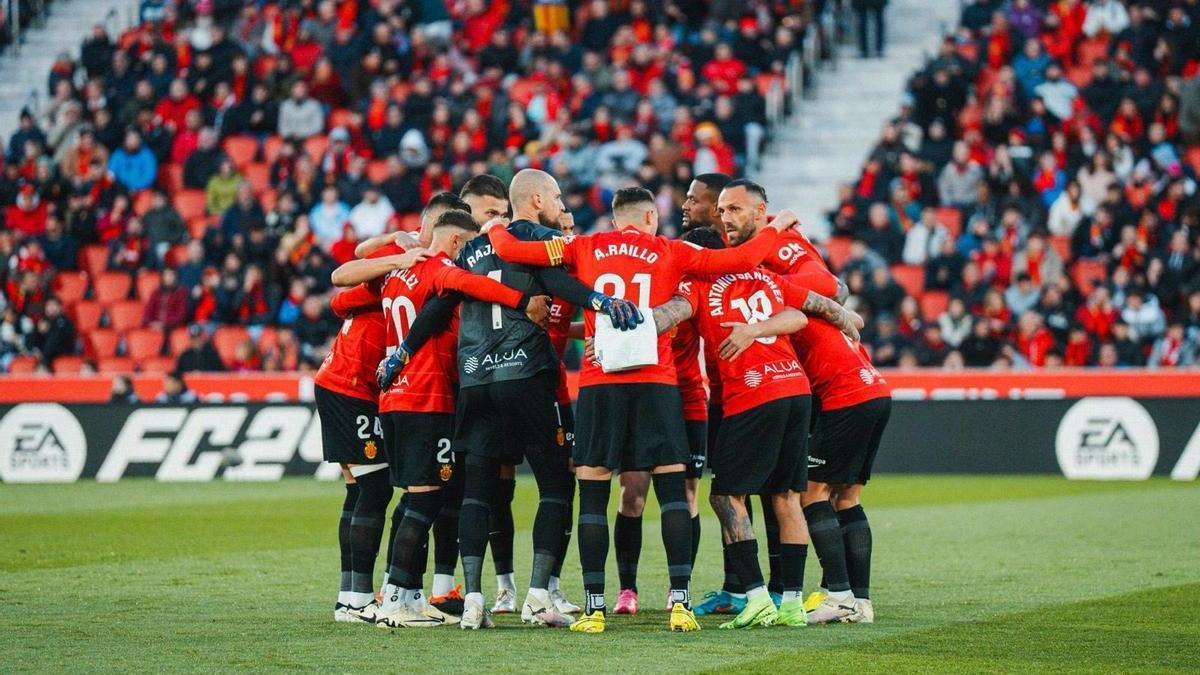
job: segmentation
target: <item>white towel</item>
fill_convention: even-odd
[[[647,320],[637,326],[634,330],[622,331],[613,327],[610,318],[603,314],[597,314],[595,324],[595,354],[604,372],[614,372],[630,370],[658,363],[657,334],[651,311],[643,308],[642,313]]]

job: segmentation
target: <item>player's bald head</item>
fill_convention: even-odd
[[[531,220],[550,228],[557,228],[558,220],[563,211],[560,188],[556,180],[548,173],[535,169],[523,169],[514,176],[509,186],[509,198],[516,218]]]

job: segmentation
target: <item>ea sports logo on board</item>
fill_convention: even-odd
[[[83,471],[87,453],[86,437],[76,418],[62,405],[51,403],[31,403],[17,405],[0,420],[0,480],[13,483],[70,482],[77,480]]]
[[[1154,420],[1140,403],[1128,397],[1088,397],[1078,401],[1069,409],[1060,422],[1056,436],[1056,455],[1063,474],[1069,479],[1112,480],[1144,480],[1152,474],[1159,455],[1159,438]]]

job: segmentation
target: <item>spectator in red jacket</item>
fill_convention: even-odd
[[[1035,311],[1030,310],[1020,316],[1015,340],[1017,349],[1031,364],[1037,367],[1045,366],[1047,353],[1055,346],[1055,341],[1051,333],[1042,325],[1042,316]]]
[[[1112,302],[1107,288],[1101,286],[1094,289],[1088,298],[1087,302],[1076,311],[1075,319],[1086,331],[1100,342],[1107,342],[1111,336],[1112,328],[1118,317],[1118,313]]]
[[[714,59],[705,64],[701,71],[704,79],[713,84],[719,93],[727,93],[731,94],[736,91],[737,81],[745,74],[747,69],[745,63],[735,57],[730,46],[725,43],[719,43],[716,47],[714,53]]]
[[[47,207],[38,196],[32,183],[26,183],[20,187],[15,203],[7,207],[5,213],[5,226],[21,235],[35,237],[44,234],[46,225],[47,213]]]
[[[146,303],[143,315],[143,326],[163,330],[170,330],[183,324],[187,321],[188,298],[187,291],[180,286],[176,271],[170,267],[163,270],[159,288],[155,289]]]
[[[185,128],[186,118],[189,111],[201,109],[201,103],[197,98],[189,93],[186,82],[180,78],[171,81],[168,96],[160,100],[155,109],[155,114],[161,119],[161,123],[172,133]]]

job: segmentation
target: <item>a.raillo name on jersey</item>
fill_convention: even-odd
[[[659,258],[659,254],[639,246],[627,243],[611,244],[601,247],[597,247],[592,251],[596,260],[600,260],[614,256],[627,256],[642,260],[649,264],[653,264],[657,262]]]

